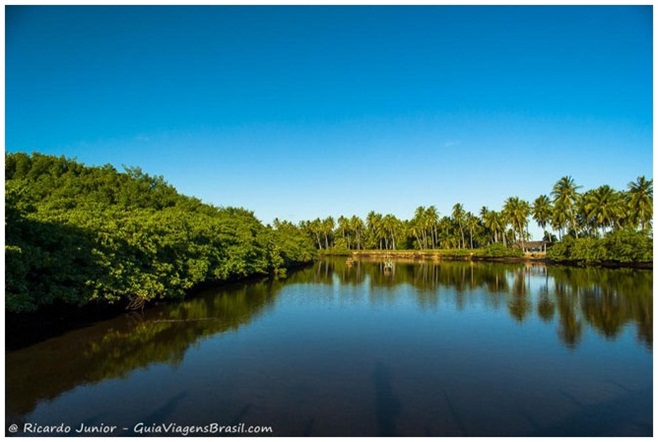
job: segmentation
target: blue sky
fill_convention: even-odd
[[[277,217],[295,221],[331,215],[365,215],[370,209],[408,219],[418,205],[434,205],[446,216],[457,201],[476,214],[483,205],[498,211],[507,197],[517,196],[531,201],[567,174],[586,190],[606,183],[620,190],[641,174],[652,179],[652,7],[572,6],[520,7],[505,6],[343,7],[210,7],[81,7],[7,6],[6,17],[6,150],[66,155],[89,165],[139,166],[149,174],[162,175],[181,192],[218,206],[244,206],[267,224]]]

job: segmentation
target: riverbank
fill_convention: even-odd
[[[291,274],[312,265],[313,261],[287,266],[286,272],[268,275],[259,274],[225,280],[205,281],[198,284],[188,290],[185,295],[179,298],[162,298],[146,302],[141,309],[128,309],[126,302],[105,303],[101,301],[80,306],[71,305],[60,302],[31,312],[5,312],[6,331],[5,350],[10,351],[17,350],[57,336],[79,329],[90,326],[100,321],[110,320],[125,314],[138,314],[157,306],[177,303],[195,298],[206,291],[234,285],[277,278],[285,278]]]
[[[581,267],[630,268],[653,270],[653,262],[635,262],[603,261],[596,263],[587,263],[576,260],[553,260],[548,258],[544,252],[527,252],[513,256],[490,256],[485,249],[435,249],[431,250],[359,250],[343,251],[323,250],[319,252],[319,257],[333,257],[340,256],[353,259],[410,260],[414,261],[421,260],[438,261],[442,260],[453,261],[468,261],[514,263],[529,262]]]
[[[342,256],[356,258],[402,259],[425,260],[460,260],[512,262],[529,261],[547,261],[545,253],[541,252],[524,253],[520,252],[516,253],[512,252],[509,256],[487,256],[485,249],[431,249],[429,250],[362,250],[340,251],[324,250],[320,251],[319,256]]]

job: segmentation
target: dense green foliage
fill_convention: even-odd
[[[652,262],[652,239],[641,232],[626,229],[612,232],[603,238],[579,238],[567,237],[549,249],[547,253],[548,258],[557,261],[572,261],[581,262],[586,264],[608,262],[630,263],[635,262]]]
[[[523,257],[523,251],[517,248],[512,248],[506,247],[499,243],[495,243],[486,246],[481,249],[482,251],[481,256],[488,257],[498,258],[513,257]]]
[[[161,177],[152,177],[137,168],[128,168],[121,174],[111,166],[89,167],[65,158],[34,154],[13,153],[5,156],[6,257],[6,307],[9,312],[31,311],[57,303],[80,305],[96,302],[130,301],[135,304],[154,299],[181,297],[191,288],[201,283],[275,273],[288,266],[310,261],[315,253],[311,241],[298,228],[288,223],[275,223],[274,228],[262,225],[251,212],[240,208],[218,208],[202,203],[197,199],[181,195]]]

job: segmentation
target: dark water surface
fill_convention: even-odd
[[[349,436],[407,435],[420,436],[581,436],[652,435],[652,271],[591,269],[457,262],[429,263],[396,263],[391,271],[376,261],[361,261],[348,266],[344,259],[322,261],[283,280],[233,284],[175,305],[167,305],[105,321],[6,354],[6,433],[29,434],[38,426],[68,424],[72,436],[82,424],[118,427],[107,435],[163,435],[138,431],[168,424],[186,425],[271,426],[274,435]]]

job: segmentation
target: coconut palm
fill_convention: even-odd
[[[583,204],[587,222],[591,224],[593,228],[600,228],[602,237],[605,235],[605,228],[612,225],[620,215],[621,211],[621,199],[620,194],[613,189],[606,185],[604,185],[586,194]]]
[[[492,210],[493,211],[486,211],[483,216],[482,220],[485,227],[493,233],[494,237],[494,241],[496,244],[499,240],[499,233],[502,233],[504,231],[504,227],[503,220],[500,213]]]
[[[362,239],[366,230],[366,226],[361,218],[355,215],[350,218],[349,223],[351,231],[354,233],[355,238],[355,243],[356,249],[362,249]]]
[[[558,230],[559,239],[562,240],[564,228],[565,230],[568,226],[567,211],[559,205],[554,205],[553,207],[552,214],[550,219],[550,223],[554,230]]]
[[[318,249],[322,249],[321,236],[323,229],[322,225],[322,221],[317,217],[315,220],[308,222],[301,227],[305,230],[316,240],[318,245]]]
[[[385,241],[386,249],[388,249],[390,244],[392,250],[396,250],[396,241],[397,231],[401,228],[401,223],[394,215],[388,214],[383,217],[381,224],[382,224],[382,229],[385,235],[384,237]]]
[[[422,206],[420,206],[415,210],[414,217],[410,222],[410,227],[411,231],[416,238],[418,246],[421,250],[427,248],[428,240],[428,234],[427,229],[428,223],[427,210]]]
[[[510,197],[505,201],[503,210],[511,224],[515,239],[518,232],[518,236],[522,249],[524,246],[523,242],[525,229],[527,225],[527,219],[530,213],[530,206],[528,202],[517,197]]]
[[[382,215],[371,210],[366,217],[367,228],[370,239],[373,245],[376,244],[378,249],[382,249],[383,244],[382,225]]]
[[[439,213],[435,206],[433,205],[427,208],[425,212],[426,227],[428,230],[428,234],[431,238],[430,244],[432,249],[434,248],[437,242],[437,228],[439,217]]]
[[[552,214],[552,207],[550,199],[545,195],[541,195],[534,200],[531,212],[533,218],[537,223],[540,228],[544,229],[550,223]]]
[[[465,246],[465,238],[463,226],[465,219],[465,212],[462,204],[456,203],[453,207],[452,214],[452,218],[457,224],[459,231],[461,235],[461,244],[460,248]]]
[[[479,219],[474,215],[470,212],[467,212],[465,216],[465,225],[469,232],[470,242],[470,249],[474,249],[473,242],[474,235],[479,226]]]
[[[643,176],[639,176],[635,182],[628,183],[628,204],[630,219],[636,226],[639,222],[641,230],[647,232],[650,228],[653,215],[653,205],[652,201],[653,195],[653,180],[648,180]]]
[[[349,223],[349,218],[341,215],[337,218],[338,225],[337,229],[346,245],[349,250],[350,248],[350,239],[351,231]]]
[[[335,225],[334,217],[330,216],[321,221],[322,228],[322,232],[324,236],[325,242],[325,248],[329,250],[329,239],[332,235]]]
[[[551,193],[553,200],[554,210],[560,212],[564,212],[564,216],[554,213],[554,219],[559,220],[558,223],[562,225],[562,218],[565,218],[568,225],[575,233],[576,237],[578,237],[577,221],[576,217],[577,209],[576,204],[580,195],[577,191],[581,186],[576,185],[573,179],[569,176],[565,176],[556,182]]]
[[[459,241],[453,233],[453,223],[451,219],[447,216],[443,216],[438,223],[437,230],[438,228],[438,233],[437,242],[440,248],[453,248],[459,245]]]

